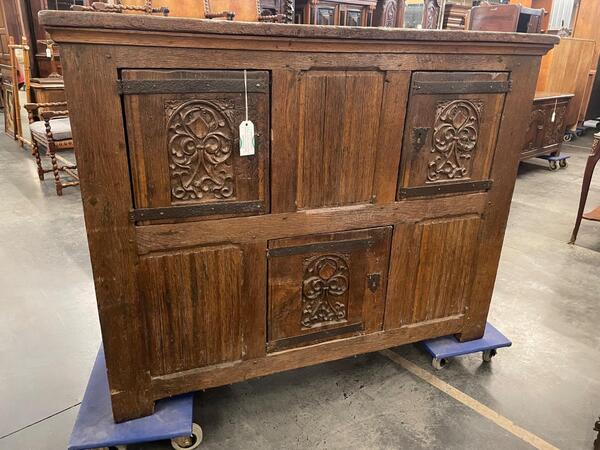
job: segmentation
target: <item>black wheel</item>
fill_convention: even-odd
[[[579,129],[576,131],[576,135],[579,137],[583,136],[585,133],[585,131],[580,129]]]
[[[448,364],[448,360],[444,358],[433,358],[432,361],[432,365],[434,369],[439,370],[440,370]]]
[[[556,161],[549,161],[549,170],[554,171],[556,171],[558,169],[558,165]]]
[[[564,134],[563,139],[565,142],[569,142],[573,140],[573,134],[569,132],[568,132]]]
[[[496,349],[489,349],[491,350],[486,350],[482,352],[482,358],[484,362],[491,362],[492,359],[497,353]]]
[[[568,166],[568,162],[565,158],[564,160],[560,160],[559,162],[559,166],[562,168],[566,168]]]

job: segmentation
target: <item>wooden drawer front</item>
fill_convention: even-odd
[[[248,87],[249,119],[254,122],[257,148],[254,156],[239,156],[239,125],[245,118],[244,71],[208,71],[123,70],[120,86],[124,101],[134,191],[136,220],[260,214],[268,212],[270,124],[269,72],[247,71]]]
[[[391,226],[372,229],[282,239],[269,242],[268,255],[269,291],[268,350],[272,351],[284,348],[299,346],[358,333],[380,330],[382,325],[391,233]]]
[[[146,318],[151,375],[158,376],[209,365],[242,359],[244,333],[242,321],[253,321],[243,313],[244,302],[250,302],[242,295],[244,250],[236,246],[218,246],[141,258],[138,274],[140,293]]]
[[[299,127],[297,196],[296,207],[303,209],[367,202],[372,200],[377,147],[378,127],[385,76],[385,72],[371,71],[310,71],[302,74],[300,81],[300,107],[298,123],[290,125]]]
[[[476,250],[481,219],[478,215],[426,221],[421,223],[397,225],[394,229],[391,254],[392,263],[386,305],[386,329],[396,328],[404,325],[462,314],[470,294],[476,262]]]
[[[495,148],[497,135],[504,105],[505,94],[510,88],[507,73],[478,72],[415,72],[412,78],[409,106],[403,142],[398,199],[415,196],[488,189],[490,185],[489,176]]]

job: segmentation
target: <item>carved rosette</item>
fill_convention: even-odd
[[[229,199],[234,198],[234,175],[231,159],[236,135],[232,124],[234,105],[226,100],[193,100],[184,102],[172,101],[166,102],[169,162],[172,202],[199,200],[205,201]]]
[[[434,126],[432,153],[437,155],[429,162],[428,167],[427,182],[434,182],[466,178],[470,176],[471,157],[479,139],[480,119],[483,108],[483,102],[479,101],[459,100],[443,102],[438,104]]]
[[[341,299],[348,289],[349,285],[349,270],[347,261],[348,255],[332,254],[307,259],[305,267],[302,288],[302,299],[303,305],[301,321],[301,325],[307,329],[320,324],[343,321],[347,319],[347,305]]]

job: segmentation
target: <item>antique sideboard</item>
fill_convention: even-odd
[[[559,155],[561,146],[566,128],[565,118],[571,98],[575,95],[568,93],[561,94],[557,93],[536,92],[530,114],[526,135],[525,144],[521,152],[521,160],[532,158],[541,155]]]
[[[491,299],[516,173],[541,57],[559,40],[554,36],[477,32],[407,30],[225,22],[83,12],[42,12],[40,20],[60,46],[80,176],[83,204],[115,419],[119,421],[151,414],[156,399],[452,333],[467,341],[482,336]],[[246,92],[249,119],[255,124],[255,154],[240,156],[239,126],[246,116]]]

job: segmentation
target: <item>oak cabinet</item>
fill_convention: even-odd
[[[444,335],[456,334],[464,341],[483,336],[515,177],[541,56],[558,40],[554,36],[309,26],[205,21],[127,15],[46,12],[40,18],[60,46],[81,182],[81,188],[115,420],[119,421],[150,414],[156,399]],[[239,127],[247,116],[255,125],[255,154],[241,155]]]
[[[560,147],[563,141],[564,134],[567,127],[566,120],[569,103],[575,94],[556,94],[540,92],[536,94],[533,102],[526,132],[525,144],[521,153],[521,160],[532,158],[541,155],[556,155],[560,154]]]

